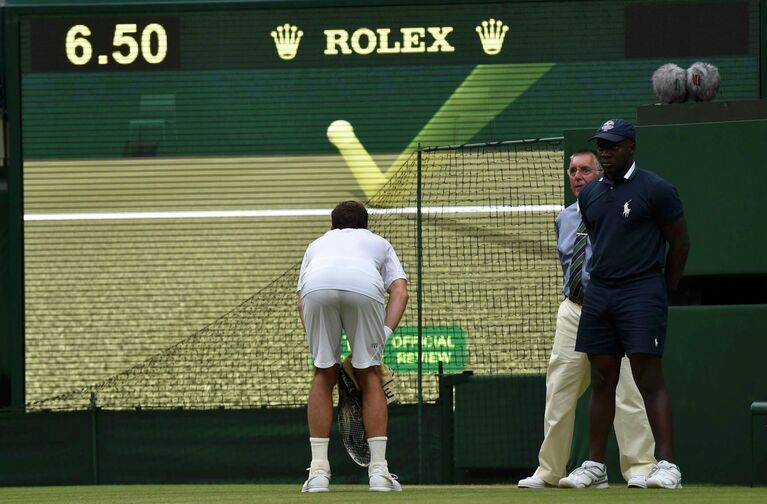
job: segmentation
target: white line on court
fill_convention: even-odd
[[[222,210],[200,211],[128,212],[70,213],[24,214],[24,221],[78,221],[111,220],[205,219],[214,218],[263,218],[329,216],[332,209],[284,209],[262,210]],[[478,206],[446,206],[422,207],[422,214],[503,213],[536,213],[557,212],[563,209],[562,204],[548,204],[546,205],[520,205],[516,206],[504,205]],[[377,215],[394,214],[417,214],[417,207],[399,207],[397,208],[368,208],[368,213]]]

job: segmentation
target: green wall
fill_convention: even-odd
[[[767,98],[767,37],[763,36],[760,37],[759,58],[758,64],[760,69],[760,98]],[[764,33],[767,32],[767,0],[761,0],[759,7],[760,17],[760,33]]]
[[[5,123],[3,128],[5,152],[0,153],[3,158],[3,165],[0,171],[0,257],[0,408],[10,407],[17,409],[23,408],[25,403],[24,372],[25,368],[24,311],[24,286],[23,267],[24,263],[23,220],[23,186],[21,136],[21,114],[20,75],[18,71],[19,54],[4,50],[13,47],[19,36],[17,21],[3,9],[0,38],[4,51],[4,57],[0,58],[5,116]]]
[[[749,182],[750,175],[759,172],[767,159],[767,120],[640,127],[638,131],[637,163],[655,171],[675,184],[680,192],[692,242],[692,248],[685,271],[685,275],[742,274],[767,273],[767,263],[764,252],[767,247],[767,236],[757,231],[765,229],[762,206],[764,192],[761,184]]]
[[[525,470],[535,464],[543,433],[543,417],[545,405],[545,379],[543,375],[520,375],[510,376],[473,376],[465,382],[455,385],[454,440],[454,460],[458,482],[466,478],[461,472],[501,469]]]
[[[4,434],[0,447],[0,486],[97,484],[224,482],[301,483],[305,478],[305,469],[311,459],[304,408],[287,409],[226,410],[102,411],[19,413],[0,414],[0,431]],[[417,432],[417,407],[411,405],[390,407],[388,458],[390,466],[403,482],[414,483],[418,481]],[[424,430],[427,434],[423,480],[427,482],[439,482],[440,454],[440,436],[437,407],[426,405],[423,416]],[[329,452],[334,481],[340,483],[362,483],[367,481],[367,471],[353,462],[344,449],[334,424]]]

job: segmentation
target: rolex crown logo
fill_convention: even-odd
[[[492,19],[482,21],[481,25],[476,27],[484,52],[489,55],[496,55],[501,51],[506,33],[510,28],[501,21]]]
[[[303,31],[299,30],[297,26],[286,23],[284,25],[276,27],[274,31],[271,32],[271,36],[274,41],[279,57],[284,60],[291,60],[296,56],[301,39],[303,35]]]

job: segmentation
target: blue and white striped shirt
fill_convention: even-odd
[[[577,203],[574,203],[562,210],[555,220],[555,225],[557,241],[557,248],[563,272],[563,295],[570,297],[568,281],[570,274],[570,269],[576,237],[576,233],[581,221],[581,217],[577,207]],[[581,280],[584,292],[590,279],[588,267],[592,252],[590,239],[586,245],[583,270]]]

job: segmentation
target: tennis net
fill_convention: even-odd
[[[399,402],[416,403],[418,386],[418,296],[421,300],[422,389],[424,401],[436,400],[438,393],[436,373],[440,362],[446,371],[473,370],[475,374],[545,373],[562,288],[552,221],[563,205],[562,139],[546,139],[423,149],[388,176],[386,182],[369,202],[371,230],[391,240],[410,277],[411,303],[396,333],[387,346],[385,360],[397,375]],[[61,390],[68,377],[58,375],[55,388],[34,352],[45,335],[30,334],[27,367],[28,409],[84,409],[95,404],[106,409],[151,408],[221,408],[285,407],[305,405],[312,369],[304,335],[295,309],[295,287],[301,255],[308,241],[304,238],[278,252],[293,260],[287,268],[236,306],[215,306],[221,315],[142,359],[107,377],[78,377],[81,386]],[[257,228],[273,234],[297,229],[315,237],[328,227],[330,208],[326,215],[289,217]],[[234,225],[234,230],[248,226],[247,219],[231,225],[216,218],[207,224],[213,229]],[[205,241],[206,234],[197,228],[189,233]],[[226,260],[226,243],[221,243],[222,261]],[[105,339],[120,337],[116,334],[102,334]],[[88,359],[87,348],[79,358]],[[419,252],[421,275],[418,283]],[[63,345],[68,335],[60,334]]]

